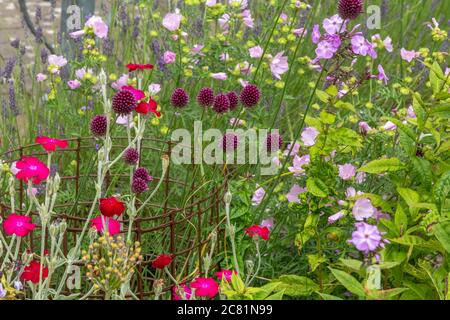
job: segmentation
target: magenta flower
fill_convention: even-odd
[[[298,196],[299,194],[307,192],[306,188],[302,188],[298,185],[296,184],[292,186],[289,192],[286,196],[287,199],[289,203],[300,203],[300,200]]]
[[[195,292],[195,296],[198,297],[203,297],[214,298],[217,294],[219,290],[219,286],[217,282],[211,278],[196,278],[190,285],[191,288],[196,289]]]
[[[175,62],[176,60],[176,55],[175,53],[170,51],[166,51],[163,56],[163,59],[165,64],[171,64]]]
[[[108,33],[108,28],[107,24],[103,21],[101,17],[97,16],[91,16],[85,24],[85,26],[90,27],[92,27],[94,33],[98,38],[103,39],[107,37]]]
[[[259,46],[255,46],[251,48],[249,48],[249,53],[251,58],[258,58],[262,57],[263,53],[263,49]]]
[[[174,32],[175,31],[180,27],[182,15],[176,12],[174,13],[167,13],[163,19],[163,21],[162,23],[164,27],[170,31]]]
[[[378,230],[377,226],[366,224],[368,223],[360,222],[355,224],[356,230],[352,234],[352,239],[347,242],[352,243],[356,248],[356,249],[367,254],[370,252],[373,252],[380,248],[384,248],[384,243],[387,241],[382,239],[382,233]]]
[[[401,57],[402,59],[408,62],[412,62],[412,60],[419,57],[420,55],[420,53],[413,50],[409,51],[403,48],[402,47],[400,51]]]
[[[345,216],[345,212],[341,210],[341,211],[338,212],[328,217],[328,224],[332,224],[336,222],[340,219],[344,217]]]
[[[49,168],[43,163],[39,159],[32,157],[21,157],[23,158],[15,163],[15,168],[17,171],[15,177],[26,182],[31,179],[34,184],[39,184],[49,176],[50,172]]]
[[[51,152],[56,151],[57,147],[61,149],[66,149],[68,145],[68,141],[67,140],[63,140],[52,138],[51,138],[44,136],[38,136],[40,137],[36,137],[35,142],[36,143],[41,145],[47,152]]]
[[[76,80],[69,80],[67,83],[71,90],[74,90],[80,87],[81,85],[81,83],[79,81],[75,79]]]
[[[172,287],[173,295],[173,300],[190,300],[192,294],[192,290],[191,289],[188,285],[182,284],[180,284],[180,285]],[[181,294],[181,298],[180,296]]]
[[[218,279],[220,282],[223,278],[226,282],[230,282],[233,274],[237,274],[237,272],[233,270],[223,269],[220,271],[215,273],[215,275]]]
[[[330,35],[343,32],[346,31],[346,24],[343,19],[338,16],[337,14],[329,18],[324,19],[323,23],[323,27],[326,31]]]
[[[370,200],[366,198],[361,198],[357,200],[356,201],[352,209],[352,213],[354,217],[357,221],[361,221],[365,219],[373,217],[377,210],[372,204]]]
[[[305,146],[311,146],[315,145],[317,136],[319,135],[319,131],[314,127],[308,127],[304,129],[301,135],[301,139]]]
[[[133,88],[135,87],[129,86],[124,86],[120,89],[123,91],[128,91],[132,93],[134,97],[135,100],[138,101],[144,98],[145,98],[145,93],[143,91]]]
[[[310,163],[310,157],[309,155],[305,155],[301,157],[295,155],[293,161],[293,166],[289,167],[288,168],[289,171],[294,173],[294,176],[298,176],[302,174],[304,174],[305,170],[303,168],[304,165],[306,165]]]
[[[356,167],[351,164],[345,164],[343,165],[338,165],[339,171],[339,177],[344,180],[349,180],[353,178],[355,176],[356,172]]]
[[[254,193],[251,200],[253,206],[258,206],[262,201],[265,196],[265,190],[261,187],[259,187]]]
[[[103,217],[103,218],[108,225],[108,231],[110,235],[114,235],[120,233],[120,222],[116,220],[111,218]],[[92,224],[92,227],[96,229],[99,233],[104,231],[104,227],[102,219],[102,215],[91,220]]]
[[[8,217],[3,223],[3,227],[6,235],[12,235],[14,234],[19,237],[23,237],[28,235],[32,231],[35,229],[35,225],[30,221],[32,221],[31,217],[18,215],[12,212]]]
[[[281,75],[288,71],[289,67],[288,62],[288,58],[287,56],[283,56],[284,52],[284,51],[278,53],[271,59],[270,66],[271,71],[274,77],[280,80],[281,78],[280,74]]]

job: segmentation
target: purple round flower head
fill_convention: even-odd
[[[226,94],[228,98],[230,106],[229,108],[230,110],[234,110],[238,105],[239,101],[239,99],[236,93],[237,92],[231,91]]]
[[[133,175],[133,180],[136,179],[140,179],[148,183],[149,182],[153,180],[152,176],[151,176],[146,168],[140,167],[141,168],[137,168]]]
[[[363,0],[340,0],[338,5],[338,9],[339,15],[342,19],[347,20],[352,20],[357,18],[363,11]]]
[[[227,112],[230,106],[230,104],[227,96],[223,94],[220,94],[215,97],[213,107],[214,111],[219,114]]]
[[[236,134],[232,133],[227,133],[223,136],[222,140],[223,150],[225,151],[229,151],[236,150],[238,145],[238,137]]]
[[[137,107],[137,103],[135,98],[132,92],[123,90],[121,90],[114,95],[112,102],[112,108],[114,112],[120,115],[126,115],[130,113]]]
[[[182,108],[186,106],[189,102],[189,97],[185,90],[181,88],[178,88],[173,91],[171,98],[171,102],[172,106],[179,108]]]
[[[132,192],[138,194],[145,192],[148,188],[147,182],[144,180],[140,178],[134,178],[132,181]]]
[[[139,160],[139,152],[134,148],[129,148],[124,152],[123,157],[123,159],[125,163],[129,165],[133,165],[137,163]]]
[[[96,115],[91,121],[90,126],[90,130],[93,135],[98,137],[105,136],[107,131],[108,121],[107,122],[107,117],[103,115]]]
[[[208,87],[203,87],[199,92],[197,96],[197,101],[200,106],[205,107],[210,107],[213,105],[214,101],[214,90]]]
[[[268,151],[273,152],[277,151],[281,148],[283,141],[282,136],[277,133],[272,133],[267,136],[266,144],[267,148]]]
[[[355,223],[356,230],[352,234],[352,239],[347,242],[352,243],[356,248],[356,249],[367,254],[375,251],[379,248],[384,248],[385,240],[382,239],[382,233],[378,230],[377,226],[368,224],[363,222]]]
[[[259,89],[256,85],[250,84],[246,86],[245,86],[241,92],[240,96],[240,100],[242,104],[246,107],[250,108],[253,107],[258,104],[260,97],[260,91]]]

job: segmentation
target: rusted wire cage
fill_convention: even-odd
[[[170,161],[164,180],[152,199],[133,222],[132,233],[135,240],[141,243],[144,260],[138,267],[138,271],[132,280],[132,288],[139,298],[147,298],[153,295],[154,271],[151,266],[152,260],[161,253],[171,253],[175,258],[170,266],[171,274],[177,276],[182,282],[202,273],[202,258],[207,248],[211,233],[216,230],[220,224],[220,208],[225,188],[226,179],[220,179],[219,182],[202,184],[200,188],[195,183],[195,170],[190,166],[176,166]],[[61,178],[61,184],[55,209],[55,214],[52,219],[65,219],[68,226],[63,242],[63,250],[66,254],[81,232],[91,205],[95,187],[96,173],[96,150],[99,146],[94,138],[69,138],[69,147],[55,152],[52,156],[51,175],[57,171]],[[153,177],[149,192],[155,187],[162,175],[161,156],[165,154],[170,158],[172,142],[147,137],[142,140],[140,166],[148,168]],[[114,194],[129,194],[130,169],[125,165],[117,165],[117,169],[108,172],[104,185],[103,196],[110,196]],[[46,154],[40,145],[33,144],[11,150],[0,156],[3,160],[10,164],[25,156],[33,156],[45,161]],[[27,211],[28,201],[26,185],[22,180],[15,179],[16,187],[16,213],[23,214]],[[36,252],[39,241],[39,217],[37,212],[30,212],[38,228],[23,243],[22,250],[30,250]],[[11,213],[10,199],[6,180],[0,191],[0,213],[4,218]],[[113,139],[113,147],[111,151],[111,158],[119,154],[127,145],[127,137],[118,137]],[[122,216],[123,233],[127,233],[128,217]],[[137,199],[137,206],[145,200],[145,193]],[[166,279],[165,293],[170,290],[170,280]],[[162,273],[160,279],[166,276]]]

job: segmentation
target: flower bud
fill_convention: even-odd
[[[162,163],[162,168],[164,172],[166,171],[169,166],[169,156],[165,154],[161,157]]]
[[[230,191],[227,191],[225,194],[224,198],[225,204],[229,204],[228,205],[231,203],[232,199],[232,195]]]

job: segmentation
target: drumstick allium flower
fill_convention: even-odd
[[[352,20],[357,18],[363,11],[363,0],[340,0],[338,4],[338,9],[339,15],[342,19],[347,20]]]

